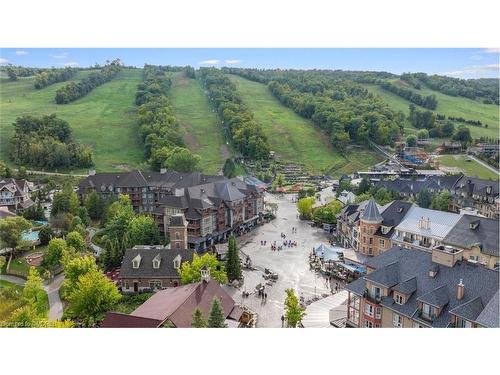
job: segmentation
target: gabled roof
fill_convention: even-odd
[[[105,317],[99,326],[102,328],[155,328],[159,327],[162,323],[162,321],[141,317],[126,314],[117,312],[107,312]]]
[[[448,288],[446,284],[444,284],[417,298],[421,302],[429,304],[436,307],[443,308],[449,301],[449,293]]]
[[[417,287],[417,281],[416,277],[413,277],[400,283],[393,287],[393,290],[400,293],[408,295],[411,294],[416,291]]]
[[[399,277],[399,262],[395,262],[389,264],[370,273],[365,276],[366,280],[382,285],[388,288],[392,287],[399,283],[400,278]]]
[[[156,293],[134,311],[131,315],[155,320],[164,321],[169,320],[177,327],[191,327],[193,313],[196,308],[200,309],[205,317],[208,317],[212,302],[214,298],[219,298],[225,317],[227,317],[232,313],[235,306],[235,302],[227,292],[214,280],[206,282],[200,282],[172,288],[165,289]]]
[[[394,232],[394,228],[401,223],[401,222],[407,214],[409,210],[412,206],[412,203],[404,201],[399,200],[395,200],[389,204],[389,206],[385,208],[381,214],[383,219],[382,226],[391,227],[391,228],[386,234],[382,233],[382,228],[378,228],[378,229],[375,235],[390,238]]]

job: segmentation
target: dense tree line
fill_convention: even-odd
[[[138,114],[139,131],[145,147],[145,156],[150,162],[153,168],[158,170],[163,167],[183,172],[190,172],[196,170],[200,158],[185,147],[183,137],[178,123],[174,115],[168,95],[172,83],[166,72],[183,70],[179,67],[144,65],[144,82],[138,85],[138,90],[136,94],[136,103],[139,107]]]
[[[267,84],[270,91],[286,106],[290,108],[303,117],[310,119],[330,136],[332,144],[341,151],[351,142],[364,143],[369,137],[379,144],[390,144],[399,136],[406,120],[402,112],[397,113],[393,111],[379,98],[373,95],[365,88],[353,80],[379,79],[377,77],[360,74],[356,75],[347,72],[314,70],[310,71],[292,70],[259,70],[253,69],[225,68],[228,73],[236,74],[252,80]]]
[[[15,81],[20,77],[29,77],[34,75],[42,71],[43,71],[43,69],[37,68],[25,67],[21,66],[7,65],[3,70],[5,71],[11,81]]]
[[[91,149],[87,146],[75,143],[72,139],[72,133],[68,123],[52,114],[39,117],[27,115],[17,118],[14,124],[15,133],[11,141],[11,149],[10,151],[13,161],[19,164],[51,169],[58,168],[81,167],[88,167],[93,164],[92,159]]]
[[[436,75],[428,75],[424,73],[405,73],[400,78],[406,81],[415,81],[424,83],[427,86],[432,89],[451,96],[459,96],[469,98],[471,99],[482,98],[485,104],[499,104],[499,80],[494,78],[468,79],[462,79]]]
[[[34,87],[37,89],[41,89],[54,83],[66,81],[72,78],[76,74],[77,70],[73,68],[68,67],[63,69],[53,69],[45,71],[39,72],[35,77]]]
[[[409,101],[425,108],[433,110],[436,109],[438,102],[436,96],[432,95],[424,96],[409,89],[386,81],[379,84],[383,89],[393,93]]]
[[[244,103],[235,86],[223,72],[214,68],[200,68],[200,77],[208,93],[209,98],[216,110],[222,123],[236,148],[244,157],[248,157],[254,159],[266,159],[269,155],[270,148],[267,138],[262,129]]]
[[[56,93],[55,100],[57,104],[65,104],[81,98],[97,87],[113,79],[122,69],[122,65],[119,59],[116,59],[103,67],[99,72],[92,73],[87,77],[78,82],[71,82],[57,90]]]
[[[196,76],[195,69],[191,66],[187,66],[186,65],[185,70],[187,77],[192,78],[194,79]]]
[[[448,116],[448,119],[452,121],[463,123],[474,126],[482,127],[483,125],[483,123],[479,120],[467,120],[462,117],[456,117]],[[488,124],[484,124],[484,127],[487,128],[488,126]]]

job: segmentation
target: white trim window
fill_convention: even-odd
[[[401,305],[403,305],[405,301],[404,302],[404,298],[403,296],[399,294],[395,294],[395,298],[394,299],[396,303],[396,304]]]
[[[375,309],[375,318],[377,319],[381,319],[382,311],[381,307],[379,306],[378,305]]]
[[[365,321],[365,328],[373,328],[373,322],[366,320]]]
[[[373,317],[373,306],[367,303],[365,305],[365,314],[371,317]]]
[[[393,316],[393,326],[399,328],[403,327],[403,318],[398,314],[394,313]]]

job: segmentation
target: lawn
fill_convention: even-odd
[[[261,125],[270,142],[271,148],[281,160],[300,162],[304,164],[308,170],[314,173],[335,171],[346,163],[342,155],[334,150],[329,142],[328,138],[323,132],[316,128],[312,122],[301,117],[288,108],[284,106],[272,95],[264,84],[254,82],[238,76],[230,76],[231,80],[235,83],[245,102],[253,113],[255,118]]]
[[[203,172],[210,174],[214,174],[220,171],[226,159],[232,155],[225,142],[222,130],[216,115],[212,110],[207,98],[203,92],[203,88],[199,81],[188,77],[183,72],[179,72],[172,75],[173,84],[170,93],[174,112],[183,130],[185,142],[189,149],[201,157],[200,166]]]
[[[118,74],[115,79],[96,88],[82,98],[72,103],[61,105],[56,105],[54,99],[56,90],[68,82],[57,83],[40,90],[33,89],[33,78],[24,78],[14,82],[0,80],[0,156],[2,160],[8,160],[8,150],[9,140],[13,132],[12,124],[17,117],[25,114],[38,115],[55,113],[61,118],[69,122],[77,141],[89,145],[93,148],[93,156],[97,171],[113,171],[138,167],[143,163],[143,148],[139,139],[136,121],[136,108],[134,101],[137,85],[142,81],[142,69],[126,69]],[[79,80],[88,75],[89,71],[77,73],[74,80]]]
[[[499,175],[495,173],[486,168],[472,159],[468,159],[467,155],[459,154],[461,155],[442,155],[437,158],[442,166],[458,168],[462,169],[464,174],[468,176],[476,176],[480,178],[487,179],[492,179],[497,180]]]
[[[438,108],[433,112],[447,116],[460,117],[469,120],[479,120],[484,124],[488,124],[488,128],[468,125],[473,138],[477,138],[484,136],[498,138],[499,124],[499,107],[493,104],[484,104],[479,101],[461,97],[454,97],[426,88],[419,90],[414,90],[423,95],[435,95],[438,101]],[[371,92],[380,95],[392,109],[408,114],[410,102],[392,93],[382,89],[380,86],[371,84],[362,84]],[[457,127],[461,123],[456,123]]]

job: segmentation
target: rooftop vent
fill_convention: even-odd
[[[403,212],[404,208],[403,207],[399,207],[398,210],[399,213]]]
[[[457,286],[457,297],[456,295],[457,300],[462,300],[464,296],[465,288],[464,284],[462,279],[461,278]]]
[[[472,221],[469,225],[470,229],[474,230],[480,225],[480,221],[478,220],[474,220],[476,221]]]
[[[437,265],[432,266],[429,270],[429,277],[434,279],[437,274],[439,270],[439,266]]]
[[[160,174],[165,174],[167,170],[166,168],[161,168],[160,170]]]

